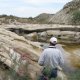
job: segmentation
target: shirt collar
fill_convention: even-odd
[[[49,48],[56,48],[56,46],[49,46]]]

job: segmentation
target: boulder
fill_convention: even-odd
[[[48,36],[46,32],[44,31],[40,33],[38,33],[38,39],[41,43],[41,41],[46,41],[47,43],[47,36]]]
[[[38,34],[35,32],[29,34],[28,35],[26,34],[22,35],[27,39],[33,41],[37,41],[38,39]]]
[[[13,69],[17,70],[17,67],[15,69],[14,64],[16,67],[18,64],[18,69],[20,67],[19,64],[19,60],[22,60],[20,61],[25,62],[26,61],[29,67],[29,65],[32,65],[33,69],[32,67],[32,71],[34,72],[35,69],[35,74],[34,73],[31,72],[30,68],[29,71],[28,69],[29,73],[30,74],[34,74],[35,77],[36,75],[36,73],[39,71],[40,71],[40,67],[37,62],[38,60],[38,58],[42,50],[42,48],[38,45],[40,44],[37,45],[34,43],[28,40],[21,36],[19,36],[16,34],[12,32],[6,30],[2,28],[0,28],[0,58],[3,63],[5,63],[5,64]],[[31,79],[33,80],[32,76],[29,75]],[[16,60],[16,64],[15,62]]]
[[[60,30],[48,30],[46,31],[48,36],[56,36],[56,37],[60,35],[61,35],[60,32]]]

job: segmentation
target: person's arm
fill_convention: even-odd
[[[62,54],[60,50],[59,53],[59,65],[56,67],[60,70],[62,70],[62,67],[61,67],[64,63],[63,55]]]
[[[40,66],[44,66],[45,56],[45,50],[44,50],[41,55],[38,61],[38,63]]]
[[[60,64],[63,65],[64,64],[64,60],[62,52],[60,50]]]

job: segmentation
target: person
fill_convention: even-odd
[[[61,66],[64,62],[63,56],[60,50],[56,48],[57,40],[57,38],[53,37],[50,39],[50,44],[48,48],[44,49],[38,61],[38,64],[41,66],[43,66],[42,74],[39,79],[40,80],[50,80],[52,78],[56,78],[58,75],[59,74],[58,71],[62,71],[62,67]]]

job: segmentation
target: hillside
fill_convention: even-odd
[[[0,24],[17,24],[30,23],[40,23],[41,24],[48,23],[48,19],[52,17],[54,14],[51,14],[43,13],[41,14],[40,14],[37,16],[33,18],[32,17],[26,18],[17,17],[12,15],[0,15]]]
[[[7,15],[3,14],[4,15],[0,15],[0,24],[18,24],[27,23],[31,23],[35,21],[33,21],[34,19],[32,17],[26,18],[19,17],[11,15]]]
[[[55,14],[49,14],[43,13],[34,18],[35,20],[35,22],[40,23],[46,24],[44,23],[51,24],[76,24],[77,25],[78,24],[79,26],[80,22],[80,0],[71,0],[73,1],[66,3],[68,4],[65,4],[63,8]]]
[[[51,14],[43,13],[34,18],[35,19],[37,23],[48,23],[48,19],[52,17],[54,14]]]
[[[70,2],[65,5],[64,5],[63,9],[62,9],[58,12],[51,18],[48,19],[49,22],[52,23],[65,24],[74,24],[72,22],[73,14],[76,13],[76,12],[80,11],[80,0],[74,0]],[[79,16],[80,16],[80,12],[79,12]],[[78,18],[79,18],[79,17],[78,16]],[[80,23],[79,22],[79,24],[80,24]]]
[[[36,23],[43,24],[71,24],[72,25],[73,24],[80,25],[80,0],[74,0],[70,2],[69,2],[65,5],[64,5],[63,9],[62,9],[55,14],[51,14],[43,13],[33,18],[32,17],[26,18],[17,17],[12,15],[1,15],[0,18],[0,24],[21,24],[28,23],[32,24],[30,23],[35,24],[35,23],[38,24]]]

